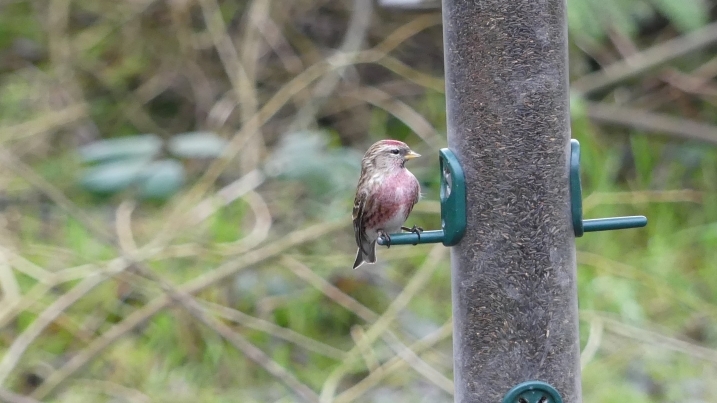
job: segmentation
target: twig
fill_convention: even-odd
[[[440,17],[418,18],[399,28],[382,42],[372,49],[352,54],[336,54],[309,67],[278,90],[262,107],[231,139],[225,148],[223,155],[212,163],[198,181],[180,200],[169,214],[172,218],[167,220],[167,224],[146,248],[154,249],[165,244],[177,234],[180,227],[185,222],[183,212],[188,210],[207,192],[214,182],[243,147],[248,139],[257,133],[262,126],[295,96],[303,91],[314,81],[327,72],[349,65],[355,64],[378,63],[417,84],[442,92],[444,89],[443,80],[417,71],[407,66],[396,59],[389,57],[386,53],[417,32],[440,22]]]
[[[234,275],[241,270],[271,258],[275,257],[290,248],[320,237],[346,226],[346,222],[330,222],[320,224],[293,232],[278,240],[264,247],[248,253],[238,258],[225,263],[214,270],[190,281],[182,285],[178,290],[191,294],[197,293]],[[154,299],[141,308],[128,315],[125,319],[113,326],[81,351],[71,358],[34,391],[33,397],[42,399],[57,388],[67,378],[82,368],[98,354],[125,334],[148,320],[153,316],[171,304],[172,300],[168,296],[164,295]]]
[[[97,390],[112,397],[120,398],[120,400],[127,401],[131,403],[151,403],[151,398],[138,390],[112,382],[102,380],[90,379],[78,379],[73,383],[78,384],[84,388],[96,389]]]
[[[658,44],[613,64],[599,71],[584,76],[572,83],[571,88],[576,91],[586,95],[611,86],[680,57],[705,47],[717,40],[717,23],[712,23],[698,30],[686,35]]]
[[[268,0],[255,0],[250,3],[242,47],[242,57],[240,57],[228,33],[216,0],[199,0],[206,25],[225,71],[232,85],[235,95],[239,102],[242,123],[245,124],[255,115],[258,108],[258,99],[255,84],[255,68],[258,50],[258,39],[254,33],[255,29],[253,24],[264,19],[268,10]],[[244,148],[240,150],[242,157],[242,172],[248,172],[257,167],[265,147],[258,127],[253,134],[247,137]]]
[[[255,220],[254,225],[249,233],[236,241],[219,244],[220,252],[224,255],[234,255],[242,253],[259,245],[267,239],[272,225],[272,219],[271,212],[263,197],[258,193],[253,191],[244,196],[244,200],[251,208],[254,214]]]
[[[191,304],[197,304],[192,299],[180,298],[182,292],[177,292],[171,285],[159,278],[141,264],[138,260],[139,256],[136,249],[129,224],[131,210],[121,207],[118,211],[117,223],[118,237],[123,239],[120,243],[120,252],[132,255],[130,259],[137,269],[144,275],[158,282],[164,290],[180,301],[191,313],[208,326],[216,330],[247,355],[285,383],[310,402],[314,400],[311,395],[312,391],[304,386],[250,343],[224,325],[206,317],[203,312],[193,309]],[[104,280],[104,276],[97,275],[85,279],[68,294],[70,297],[58,299],[14,342],[0,363],[0,384],[6,378],[28,346],[57,315],[95,286]],[[76,208],[63,194],[44,182],[41,178],[34,178],[34,173],[28,167],[28,172],[24,172],[28,177],[36,179],[35,184],[41,187],[46,193],[50,193],[57,202],[62,204],[71,211]],[[102,229],[89,227],[102,235],[106,235]],[[122,270],[128,266],[122,263],[117,271]],[[107,235],[107,240],[113,245],[111,236]],[[82,217],[82,213],[74,211]]]
[[[339,289],[315,273],[308,267],[295,259],[287,256],[283,256],[281,263],[292,271],[296,275],[308,283],[328,297],[343,307],[352,312],[367,322],[375,322],[379,317],[378,315],[350,296],[344,293]]]
[[[382,365],[359,382],[346,390],[334,398],[334,403],[344,403],[353,402],[388,376],[393,373],[406,366],[407,362],[403,360],[400,356],[395,356]],[[451,336],[453,331],[452,320],[449,320],[440,328],[406,348],[415,354],[418,354],[447,338]]]
[[[303,68],[303,61],[296,53],[286,39],[286,37],[282,34],[281,29],[271,18],[268,18],[263,21],[263,24],[259,24],[257,28],[284,66],[284,67],[289,73],[298,74]]]
[[[371,344],[364,342],[365,333],[362,327],[357,325],[353,325],[350,330],[350,334],[356,346],[358,346],[362,357],[364,362],[370,373],[378,369],[380,365],[377,357],[374,351],[371,347]]]
[[[376,52],[367,52],[365,53],[360,53],[358,58],[354,58],[353,62],[349,63],[342,57],[335,58],[335,60],[332,60],[320,67],[311,72],[313,74],[319,73],[321,69],[325,69],[325,72],[336,68],[336,61],[339,65],[342,63],[347,64],[351,64],[357,61],[360,62],[374,62],[377,60],[379,60],[385,56],[380,54]],[[243,263],[239,264],[240,268],[236,266],[230,268],[225,265],[219,267],[215,273],[219,276],[217,280],[217,276],[207,278],[206,276],[198,278],[198,282],[192,282],[191,285],[197,286],[201,288],[214,281],[219,281],[226,276],[232,275],[234,273],[242,267],[243,267]],[[266,109],[262,109],[262,111],[270,111],[271,113],[273,107],[275,110],[271,114],[267,114],[263,116],[257,115],[258,117],[256,121],[255,128],[258,129],[262,123],[260,118],[267,119],[280,108],[283,103],[277,101],[281,101],[281,97],[277,98],[272,98],[276,102],[273,104],[269,103],[270,108]],[[295,81],[295,83],[299,83],[294,87],[290,87],[287,91],[283,93],[283,96],[289,95],[290,96],[284,99],[290,99],[292,91],[299,91],[306,87],[306,83],[301,83],[299,79],[299,81]],[[236,149],[240,149],[244,139],[241,135],[238,139],[232,143]],[[226,162],[224,159],[222,162],[218,164],[219,168],[214,168],[213,174],[219,174],[223,169],[222,164]],[[141,255],[137,258],[154,253],[152,251],[148,251],[144,248],[137,252]],[[60,192],[58,197],[55,198],[56,202],[59,200],[58,204],[62,205],[62,202],[65,202],[69,201],[65,198],[61,198],[64,196]],[[119,262],[123,264],[117,266],[123,266],[115,268],[118,270],[123,270],[127,263],[119,259],[114,262]],[[93,225],[88,225],[88,227],[96,229],[99,233],[106,232],[101,228],[97,228]],[[159,309],[165,306],[166,301],[164,298],[159,305]],[[234,155],[236,150],[229,150],[226,155]],[[205,186],[209,186],[211,180],[202,184]],[[248,130],[242,133],[247,134],[252,133],[252,130]],[[210,281],[210,283],[205,283],[202,286],[202,281],[206,281]],[[330,227],[337,226],[338,228],[338,224],[331,224]],[[267,248],[258,250],[267,252]],[[210,168],[209,177],[211,177],[212,172]],[[360,61],[362,57],[367,61]],[[251,253],[246,256],[252,256]],[[222,269],[227,269],[227,271],[223,271]],[[70,203],[69,206],[74,207]],[[152,307],[151,302],[149,307]],[[282,95],[281,93],[276,95]],[[139,253],[140,252],[146,252],[144,253]],[[73,211],[70,209],[71,213]]]
[[[135,206],[135,202],[124,200],[126,201],[121,202],[116,211],[115,218],[115,223],[118,246],[119,246],[120,250],[128,252],[132,254],[136,253],[137,247],[132,231],[131,224],[132,224],[131,215]]]
[[[0,384],[4,383],[7,378],[15,367],[24,353],[32,342],[37,338],[46,327],[54,321],[68,308],[78,300],[84,296],[101,283],[107,278],[106,273],[99,272],[85,278],[78,284],[69,291],[57,299],[48,307],[25,329],[21,335],[17,337],[8,349],[0,362]],[[119,259],[114,262],[113,268],[110,272],[119,273],[127,267],[125,259]]]
[[[267,206],[259,194],[253,191],[265,181],[265,176],[260,170],[254,170],[222,188],[213,195],[206,198],[193,207],[189,214],[189,221],[195,225],[205,220],[214,214],[222,207],[230,204],[240,198],[244,198],[252,209],[256,218],[255,224],[250,233],[238,240],[230,243],[220,245],[223,254],[235,254],[243,252],[263,242],[268,235],[272,222],[272,218]],[[174,245],[180,249],[183,245]]]
[[[445,85],[443,77],[435,77],[412,68],[395,58],[389,56],[385,56],[380,59],[375,61],[375,63],[379,64],[391,71],[412,82],[440,93],[445,93]]]
[[[246,93],[253,94],[254,92],[252,81],[249,77],[244,67],[228,33],[216,0],[200,0],[199,3],[201,7],[204,21],[222,63],[225,71],[232,85],[236,95],[239,99],[243,98]]]
[[[607,314],[593,311],[581,311],[580,316],[589,319],[598,318],[603,321],[607,330],[618,335],[636,340],[641,343],[648,344],[654,344],[660,348],[682,353],[698,359],[708,361],[717,364],[717,350],[704,347],[653,331],[626,324],[618,320],[608,317]]]
[[[58,189],[50,184],[27,165],[11,154],[6,150],[0,148],[0,163],[12,171],[16,173],[33,186],[37,188],[51,199],[55,203],[79,221],[98,236],[102,237],[106,241],[112,242],[112,236],[110,232],[82,210]]]
[[[0,251],[8,256],[9,264],[16,270],[40,282],[48,282],[49,277],[52,277],[53,273],[37,265],[8,249],[0,246]]]
[[[439,138],[437,131],[429,121],[415,110],[403,102],[389,94],[375,87],[361,87],[354,90],[344,94],[344,95],[361,99],[373,105],[383,109],[404,123],[426,143],[430,148],[436,148],[446,141]]]
[[[36,284],[25,293],[22,297],[11,304],[7,303],[0,305],[0,329],[2,329],[22,312],[30,307],[39,300],[53,287],[52,283],[41,282]]]
[[[18,363],[22,356],[29,346],[42,332],[51,323],[63,312],[70,306],[97,286],[107,277],[99,274],[84,279],[69,291],[58,298],[49,306],[17,337],[6,351],[0,363],[0,384],[4,383],[7,378]]]
[[[430,382],[437,386],[450,395],[454,395],[454,384],[452,380],[446,377],[441,373],[423,360],[412,350],[403,345],[399,346],[392,346],[392,348],[402,360],[409,364],[411,368],[417,372]],[[366,342],[368,341],[365,337],[361,342]],[[390,345],[394,343],[389,343]]]
[[[0,305],[15,304],[21,299],[21,290],[12,268],[8,261],[7,253],[4,253],[3,248],[0,248],[0,290],[2,291],[2,295],[0,295]]]
[[[208,315],[195,299],[184,290],[176,288],[157,275],[140,265],[137,269],[145,276],[156,282],[174,301],[178,303],[197,320],[207,326],[226,340],[247,357],[294,391],[294,393],[308,402],[318,402],[318,395],[307,386],[302,383],[292,374],[239,334],[223,323]]]
[[[717,96],[717,88],[713,85],[711,85],[711,78],[702,77],[691,74],[684,73],[676,69],[667,69],[660,77],[661,80],[684,93],[689,93],[704,97],[711,97],[713,98]]]
[[[103,69],[97,69],[94,64],[88,64],[84,65],[79,60],[76,67],[84,73],[93,77],[103,85],[104,89],[110,93],[116,103],[119,110],[125,118],[141,131],[158,134],[163,137],[168,136],[172,134],[165,125],[159,124],[151,114],[145,108],[145,103],[137,94],[137,90],[130,90],[123,88],[119,88],[113,84],[113,79],[109,73]]]
[[[53,103],[54,108],[65,107],[69,104],[89,104],[84,98],[83,92],[75,74],[75,64],[78,60],[74,56],[74,44],[70,33],[71,11],[72,7],[71,0],[49,0],[46,7],[47,19],[44,27],[47,31],[47,43],[49,60],[53,77],[56,81],[62,95],[61,97],[56,97]],[[98,129],[89,116],[89,107],[82,118],[86,118],[85,129],[90,133],[98,134]]]
[[[394,80],[378,85],[376,88],[390,95],[391,98],[395,98],[407,96],[417,96],[425,94],[425,88],[416,84],[402,80]],[[324,107],[318,116],[325,117],[336,114],[364,104],[364,100],[348,95],[345,93],[340,93],[337,99]]]
[[[112,274],[117,274],[121,265],[128,266],[127,262],[121,258],[116,258],[102,265],[96,264],[87,264],[62,270],[57,272],[48,272],[44,278],[37,280],[40,281],[22,295],[21,298],[12,304],[4,304],[0,305],[0,329],[4,328],[9,322],[13,320],[22,312],[28,309],[34,304],[38,302],[52,288],[66,282],[81,279],[100,274],[108,276]],[[12,256],[13,262],[14,263],[22,260],[19,256]]]
[[[672,101],[680,97],[682,92],[693,93],[705,98],[709,101],[709,97],[704,93],[712,93],[713,86],[710,85],[711,80],[717,73],[717,57],[712,58],[689,73],[684,73],[676,68],[666,68],[659,78],[670,85],[669,87],[660,88],[657,92],[653,91],[646,94],[633,100],[631,104],[640,106],[644,109],[653,109]],[[676,76],[685,77],[678,79],[679,83],[669,78]],[[672,87],[676,87],[681,91],[674,91]]]
[[[143,276],[159,285],[161,289],[196,319],[220,335],[246,356],[282,382],[305,400],[311,402],[318,401],[318,396],[314,392],[250,342],[223,323],[208,315],[198,302],[186,291],[178,289],[168,281],[152,271],[141,262],[133,261],[133,268]],[[125,207],[125,202],[117,209],[116,227],[118,236],[121,240],[119,246],[120,252],[132,259],[136,254],[136,249],[130,225],[131,219],[131,209]],[[126,245],[129,249],[122,247]]]
[[[344,65],[328,74],[318,81],[311,96],[306,104],[297,112],[295,120],[290,126],[290,130],[300,130],[307,129],[314,121],[318,112],[326,101],[327,97],[332,93],[338,84],[343,73],[349,65]],[[361,47],[363,43],[370,24],[373,11],[373,0],[353,0],[353,9],[349,23],[342,43],[339,48],[337,53],[348,54],[355,54]]]
[[[624,263],[619,262],[594,253],[578,251],[576,257],[579,265],[591,266],[603,272],[611,275],[636,281],[637,284],[657,290],[669,298],[673,298],[683,304],[688,306],[697,311],[708,313],[713,317],[717,318],[717,307],[701,298],[698,294],[691,292],[685,292],[664,280],[645,271]],[[684,295],[678,294],[682,291]]]
[[[598,351],[602,342],[604,326],[602,319],[598,318],[593,318],[590,322],[590,327],[587,341],[580,357],[581,368],[584,368],[594,358]]]
[[[259,103],[256,85],[256,73],[259,67],[261,40],[258,29],[268,18],[270,0],[252,0],[244,17],[245,23],[241,48],[241,59],[246,71],[246,77],[249,82],[246,86],[250,87],[250,91],[237,94],[242,123],[247,121],[258,111]],[[247,172],[257,168],[266,152],[266,146],[262,134],[259,132],[250,138],[241,156],[240,167],[241,172]]]
[[[272,217],[268,207],[261,196],[253,190],[265,182],[265,176],[260,170],[254,170],[244,175],[240,178],[221,189],[213,195],[198,203],[190,212],[190,219],[194,224],[198,224],[211,216],[221,207],[228,205],[238,199],[243,198],[253,211],[255,219],[254,225],[250,232],[241,238],[235,241],[218,245],[222,254],[229,255],[242,253],[260,244],[268,237],[272,224]],[[174,245],[179,249],[183,245]]]
[[[362,341],[366,343],[373,343],[379,336],[385,332],[394,320],[397,313],[405,307],[418,292],[425,286],[437,267],[439,267],[439,263],[445,253],[445,248],[437,246],[431,250],[424,263],[401,292],[376,322],[370,327]],[[324,383],[320,396],[322,403],[328,403],[333,401],[335,393],[341,379],[354,368],[360,355],[360,349],[356,345],[348,354],[346,360],[331,373]]]
[[[717,127],[704,123],[670,116],[663,114],[638,110],[623,106],[617,106],[591,102],[585,102],[586,115],[590,118],[600,122],[629,127],[634,129],[650,131],[656,134],[665,134],[682,139],[717,144]]]
[[[375,322],[380,317],[370,310],[315,273],[311,269],[300,262],[289,257],[283,257],[282,263],[304,280],[336,302],[355,313],[360,317],[368,322]],[[430,381],[449,393],[453,393],[453,382],[442,375],[425,362],[404,345],[395,333],[387,328],[381,336],[384,341],[394,352],[411,365],[413,369]],[[364,356],[370,350],[370,341],[367,345],[366,333],[363,333],[361,339],[356,339],[357,343],[365,343],[356,345]]]
[[[404,42],[425,29],[438,25],[442,23],[442,17],[440,13],[432,13],[419,16],[390,33],[383,41],[374,48],[377,51],[387,54]]]
[[[257,169],[244,175],[218,191],[213,195],[198,203],[192,210],[190,214],[192,217],[192,224],[197,224],[203,221],[215,213],[219,208],[227,205],[259,187],[265,180],[263,173]]]
[[[264,332],[272,336],[283,339],[298,346],[325,356],[339,360],[342,360],[345,356],[345,352],[339,349],[300,334],[291,330],[252,316],[240,311],[221,305],[205,301],[200,301],[204,306],[220,317],[233,321],[243,326]]]
[[[0,142],[11,141],[33,136],[50,131],[75,122],[87,116],[88,112],[88,107],[84,104],[75,104],[58,111],[51,111],[43,112],[42,116],[35,119],[11,126],[0,127]]]

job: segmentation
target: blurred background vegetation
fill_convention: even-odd
[[[451,304],[448,251],[440,245],[380,249],[379,264],[351,271],[355,248],[349,216],[362,153],[371,142],[388,137],[402,139],[424,156],[411,165],[425,192],[408,225],[438,228],[436,149],[445,145],[441,12],[435,9],[407,10],[399,0],[326,0],[2,0],[0,12],[0,402],[291,402],[295,401],[452,402]],[[717,402],[717,176],[717,55],[717,11],[714,0],[568,0],[573,136],[581,141],[585,216],[646,214],[651,222],[645,229],[589,234],[577,240],[584,400],[588,402]]]

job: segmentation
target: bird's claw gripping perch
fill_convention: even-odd
[[[402,226],[401,229],[416,234],[418,238],[418,242],[417,242],[413,244],[414,246],[418,244],[420,241],[420,233],[424,231],[425,230],[421,227],[417,227],[415,224],[412,228],[407,228],[409,227]]]
[[[380,231],[379,237],[383,239],[383,245],[384,245],[388,248],[390,248],[391,244],[391,238],[389,234],[383,231]]]

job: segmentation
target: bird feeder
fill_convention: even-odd
[[[403,232],[389,235],[390,241],[382,237],[378,239],[377,243],[384,246],[399,245],[413,245],[429,243],[442,243],[446,246],[453,246],[459,243],[465,232],[466,226],[466,202],[465,177],[460,163],[454,153],[449,148],[444,148],[439,151],[440,187],[441,230],[435,230],[416,232]],[[569,184],[572,224],[575,237],[581,237],[586,232],[591,232],[635,228],[647,226],[647,218],[643,216],[614,217],[584,220],[582,212],[582,193],[580,175],[580,146],[577,140],[571,139]]]
[[[446,88],[448,148],[439,151],[441,182],[441,229],[414,233],[390,234],[390,245],[381,237],[377,243],[388,246],[440,242],[451,247],[454,332],[455,403],[499,402],[508,403],[577,403],[581,401],[580,360],[575,250],[575,239],[586,232],[641,227],[648,223],[644,216],[583,219],[579,143],[571,139],[568,95],[566,7],[565,0],[442,0]]]

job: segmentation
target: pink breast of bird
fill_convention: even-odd
[[[417,198],[420,190],[419,185],[416,179],[409,171],[402,169],[396,174],[385,178],[380,185],[380,189],[375,195],[376,199],[372,202],[372,208],[366,223],[366,227],[372,229],[382,229],[390,233],[398,232],[410,213]]]

